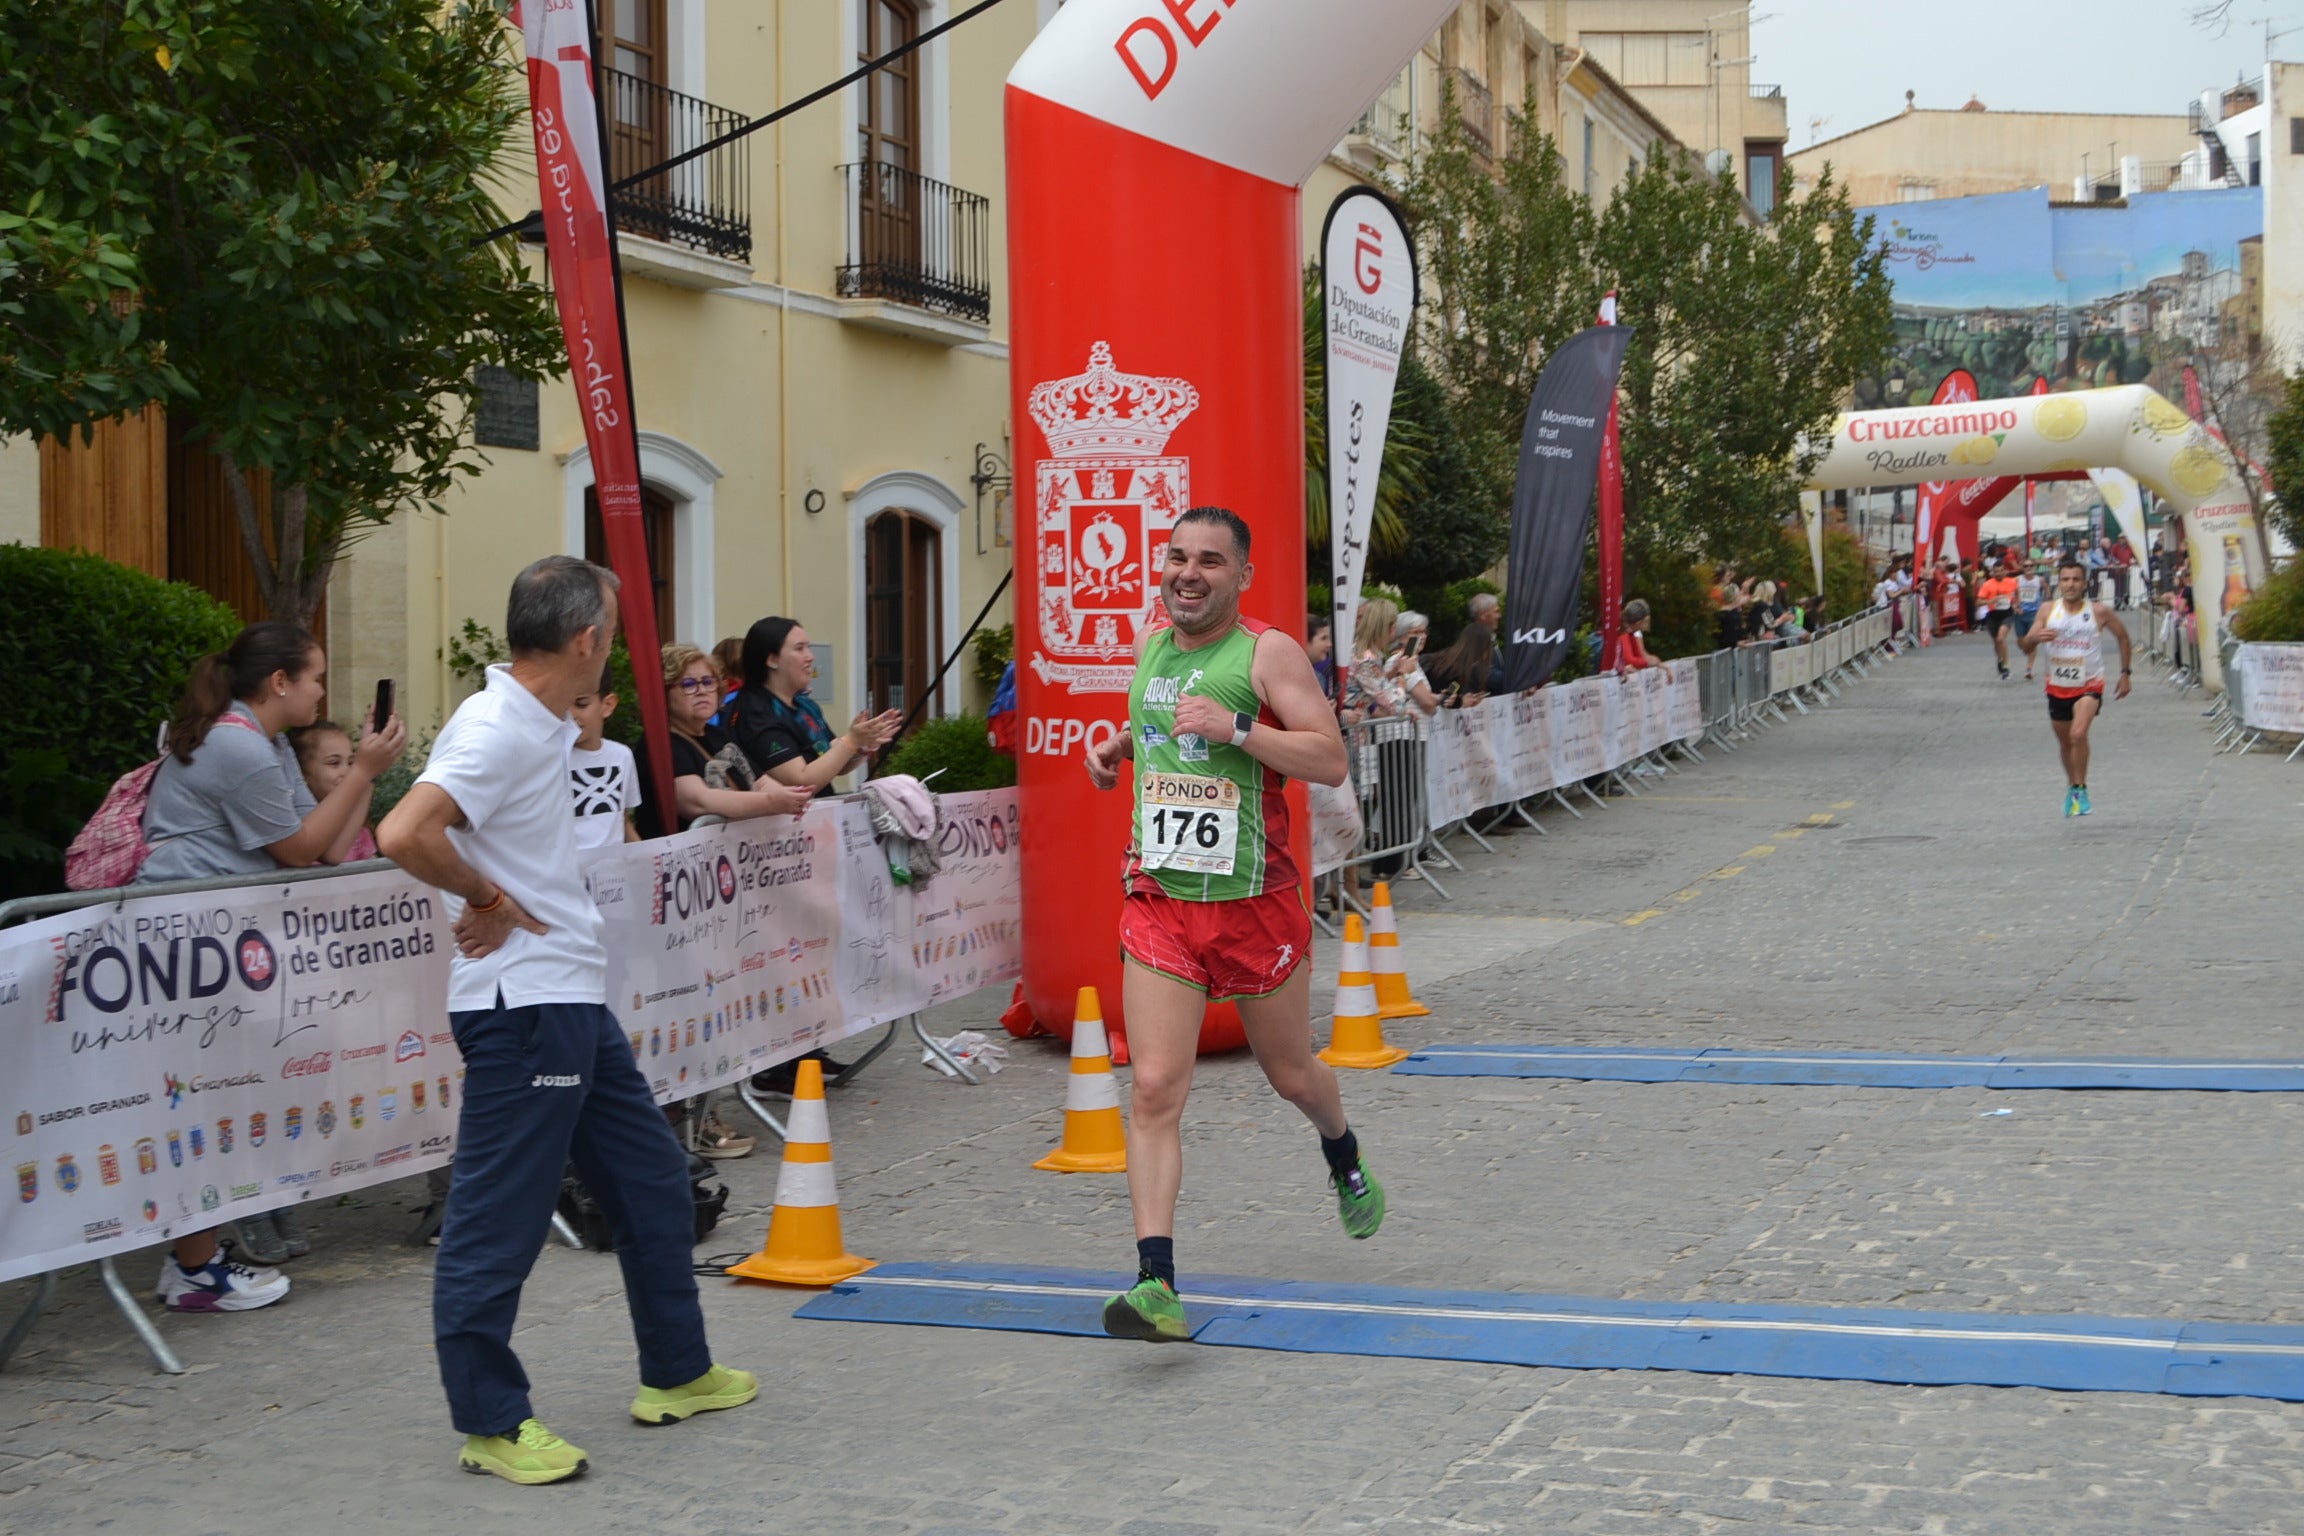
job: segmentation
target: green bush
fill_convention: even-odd
[[[0,544],[0,647],[15,677],[9,709],[0,715],[0,900],[61,889],[63,851],[116,777],[155,756],[156,730],[169,716],[197,657],[228,645],[241,625],[231,609],[189,585],[165,582],[90,554],[28,546]]]
[[[984,716],[964,713],[920,723],[875,770],[876,775],[909,774],[924,780],[941,768],[943,773],[928,784],[937,793],[1010,787],[1018,781],[1016,760],[993,749]]]
[[[2231,618],[2232,630],[2241,640],[2253,642],[2304,642],[2304,558],[2296,558],[2265,580]]]

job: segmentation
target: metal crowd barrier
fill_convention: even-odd
[[[70,891],[0,902],[0,929],[93,906],[118,905],[131,899],[304,884],[397,867],[380,858],[347,864],[300,869],[283,868],[248,875],[162,882],[92,891]],[[143,1308],[137,1294],[118,1273],[114,1254],[92,1261],[105,1290],[162,1373],[185,1374],[185,1368]],[[62,1275],[75,1265],[64,1265],[33,1278],[34,1294],[0,1336],[0,1370],[8,1362],[53,1299]],[[867,1052],[826,1083],[828,1087],[848,1081],[886,1050],[905,1023],[926,1048],[952,1065],[968,1083],[981,1082],[929,1035],[916,1014],[891,1023]],[[748,1079],[739,1081],[744,1102],[782,1138],[785,1128],[752,1093]],[[582,1238],[557,1210],[552,1216],[552,1232],[570,1248],[584,1248]],[[1422,779],[1420,771],[1414,777],[1416,806],[1421,813]],[[701,1115],[688,1116],[691,1148]]]
[[[1344,871],[1393,858],[1401,859],[1403,869],[1413,869],[1444,898],[1447,894],[1422,863],[1429,848],[1428,801],[1423,758],[1425,747],[1414,719],[1403,715],[1370,718],[1343,727],[1350,781],[1360,805],[1363,829],[1360,847],[1330,875],[1340,901],[1353,901],[1342,878]]]

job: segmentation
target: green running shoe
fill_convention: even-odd
[[[1355,1239],[1364,1239],[1377,1234],[1386,1212],[1386,1201],[1382,1188],[1369,1172],[1364,1158],[1359,1158],[1351,1170],[1330,1177],[1337,1194],[1339,1218],[1349,1236]]]
[[[1175,1290],[1163,1280],[1141,1273],[1134,1287],[1108,1300],[1103,1311],[1104,1330],[1111,1336],[1157,1343],[1187,1341],[1190,1335],[1181,1301]]]
[[[584,1472],[589,1465],[585,1452],[559,1438],[533,1417],[524,1421],[512,1436],[469,1436],[459,1457],[460,1468],[469,1473],[495,1475],[521,1485],[537,1485],[557,1482]]]
[[[758,1395],[758,1381],[753,1374],[715,1365],[704,1375],[680,1387],[660,1389],[643,1386],[631,1406],[632,1418],[647,1424],[663,1425],[683,1420],[698,1413],[736,1407],[752,1402]]]
[[[2092,807],[2087,789],[2085,785],[2076,787],[2072,792],[2076,805],[2075,814],[2079,816],[2091,815]]]

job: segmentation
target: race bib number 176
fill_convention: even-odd
[[[1239,831],[1241,791],[1234,781],[1212,776],[1153,772],[1140,777],[1140,862],[1147,870],[1166,869],[1199,874],[1229,875],[1234,872]]]

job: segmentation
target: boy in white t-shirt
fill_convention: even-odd
[[[632,816],[640,800],[635,755],[622,743],[604,738],[604,726],[619,704],[605,668],[596,692],[576,698],[569,715],[580,730],[569,756],[570,782],[576,817],[576,847],[580,851],[640,840]]]

